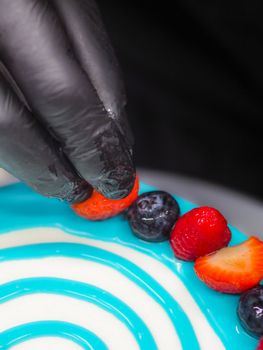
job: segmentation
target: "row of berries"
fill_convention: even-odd
[[[263,286],[258,285],[263,277],[263,242],[253,236],[239,245],[228,247],[231,237],[231,232],[224,217],[218,210],[208,207],[196,208],[181,216],[178,203],[171,195],[163,191],[152,191],[138,196],[139,183],[137,177],[133,191],[129,196],[121,200],[110,200],[95,191],[89,199],[82,203],[73,205],[73,209],[80,215],[91,220],[102,220],[118,214],[124,211],[134,233],[139,238],[151,242],[159,242],[170,239],[171,246],[176,257],[185,261],[194,261],[194,269],[198,277],[209,287],[219,292],[232,294],[243,293],[240,298],[237,312],[242,325],[249,333],[258,337],[263,336]],[[257,349],[262,349],[262,341]]]

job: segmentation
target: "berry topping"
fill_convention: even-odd
[[[261,339],[256,350],[263,350],[263,338],[261,338]]]
[[[259,337],[263,335],[263,286],[258,286],[246,292],[241,295],[238,307],[238,315],[242,325],[246,331],[252,335]],[[261,347],[263,350],[263,341]]]
[[[224,293],[240,293],[249,289],[257,285],[263,277],[263,242],[253,236],[241,244],[231,247],[224,248],[214,253],[197,259],[194,266],[197,276],[206,284],[211,288]]]
[[[172,228],[179,216],[179,207],[177,201],[169,194],[163,191],[155,191],[146,193],[140,195],[127,211],[127,217],[131,227],[136,236],[144,240],[152,242],[160,242],[169,239]]]
[[[139,184],[138,177],[136,177],[135,183],[132,192],[126,197],[122,199],[116,200],[110,199],[105,197],[99,193],[94,190],[90,198],[85,201],[81,203],[75,204],[72,205],[73,210],[79,215],[87,219],[92,220],[103,220],[114,216],[122,212],[129,207],[138,196]]]
[[[223,215],[216,209],[208,207],[201,207],[192,210],[180,217],[174,227],[171,236],[171,244],[177,258],[188,261],[192,261],[201,256],[208,254],[228,245],[231,238],[231,232],[227,226],[227,222]]]

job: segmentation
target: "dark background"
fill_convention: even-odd
[[[156,3],[148,1],[130,1],[98,0],[104,21],[116,51],[122,69],[127,92],[129,117],[135,137],[136,162],[139,166],[171,171],[212,181],[249,193],[263,199],[262,153],[263,71],[263,40],[262,7],[259,1],[240,1],[236,7],[235,2],[228,0],[214,1],[176,0],[172,2],[164,1]]]

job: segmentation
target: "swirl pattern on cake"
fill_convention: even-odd
[[[238,298],[235,296],[223,295],[210,290],[196,278],[191,263],[186,263],[175,259],[168,242],[155,244],[142,241],[133,236],[125,219],[121,216],[101,222],[90,222],[76,216],[65,204],[44,198],[34,193],[22,184],[17,184],[0,189],[0,333],[0,349],[30,350],[55,349],[134,350],[138,349],[145,350],[234,350],[240,348],[252,350],[256,347],[256,341],[244,332],[238,323],[235,310]],[[182,213],[192,208],[192,204],[178,198]],[[244,240],[244,236],[233,228],[233,244]],[[151,190],[150,186],[142,185],[142,191]]]

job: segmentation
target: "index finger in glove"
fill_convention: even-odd
[[[53,0],[57,11],[63,23],[77,58],[83,68],[88,75],[106,111],[111,118],[115,119],[131,151],[132,151],[133,137],[127,120],[125,111],[126,101],[126,96],[120,72],[119,65],[102,22],[99,10],[94,0],[69,0],[67,1]]]

